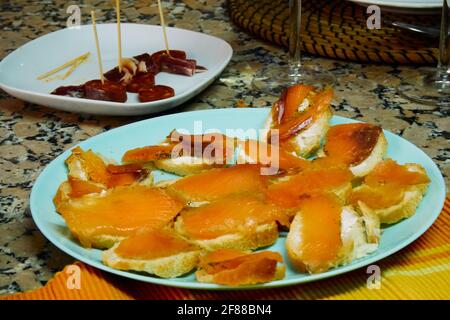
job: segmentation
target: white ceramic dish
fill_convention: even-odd
[[[175,28],[167,28],[169,44],[172,48],[186,51],[189,58],[196,59],[199,65],[206,67],[207,71],[190,77],[165,73],[157,74],[156,83],[170,86],[175,89],[175,96],[168,99],[146,103],[138,103],[137,94],[129,93],[127,103],[120,103],[58,96],[48,94],[57,87],[63,85],[77,85],[99,77],[95,44],[91,25],[83,25],[79,29],[69,28],[50,33],[34,40],[17,49],[0,62],[0,87],[11,95],[23,100],[57,109],[79,113],[113,115],[136,115],[156,113],[176,107],[201,92],[217,78],[229,62],[232,56],[232,47],[226,42],[218,38],[204,34],[187,30]],[[129,57],[147,52],[151,53],[164,49],[161,27],[157,26],[124,23],[122,27],[122,37],[123,57]],[[102,56],[102,60],[105,72],[117,66],[117,30],[115,24],[100,24],[97,26]],[[55,80],[48,82],[35,79],[40,75],[86,52],[92,52],[86,63],[81,64],[66,80]]]
[[[385,11],[403,14],[436,14],[440,13],[443,4],[443,0],[349,0],[364,6],[377,5],[381,7],[382,11],[385,10]]]
[[[147,282],[171,286],[199,289],[240,289],[278,287],[313,281],[334,276],[369,265],[394,253],[414,241],[428,229],[439,215],[445,199],[445,185],[442,175],[434,162],[421,150],[406,140],[392,133],[384,131],[389,144],[387,155],[401,163],[420,163],[425,169],[431,181],[427,191],[414,216],[392,225],[384,229],[378,250],[363,258],[341,267],[335,268],[323,273],[309,275],[297,272],[288,261],[284,247],[285,238],[281,237],[267,249],[282,252],[287,266],[286,278],[280,280],[251,286],[231,287],[197,282],[193,273],[175,279],[164,279],[144,274],[115,270],[101,263],[101,250],[83,248],[70,233],[63,218],[56,212],[52,200],[60,183],[67,179],[67,170],[64,161],[71,154],[69,149],[52,161],[45,169],[34,184],[31,194],[30,207],[34,221],[43,234],[56,246],[73,257],[95,267],[124,277]],[[188,130],[193,133],[198,121],[202,121],[203,130],[220,130],[223,134],[228,129],[241,129],[244,134],[249,129],[262,129],[270,109],[238,108],[240,109],[220,109],[178,113],[137,122],[97,135],[79,144],[84,150],[91,149],[110,159],[120,160],[125,151],[132,148],[159,143],[174,128]],[[332,125],[336,124],[357,122],[351,119],[333,116]],[[174,176],[166,174],[162,176],[156,176],[156,180],[167,179]],[[242,139],[247,136],[237,136]]]

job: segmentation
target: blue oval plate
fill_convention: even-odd
[[[67,179],[67,171],[64,161],[70,154],[69,149],[51,162],[39,176],[32,189],[30,203],[33,219],[40,230],[53,244],[71,256],[92,266],[118,275],[137,280],[169,286],[197,289],[244,289],[278,287],[308,282],[335,276],[371,264],[392,254],[408,245],[425,232],[434,222],[442,209],[445,198],[445,186],[443,178],[435,163],[422,151],[410,142],[385,130],[386,137],[389,143],[387,155],[401,163],[419,163],[425,168],[431,180],[428,190],[414,216],[384,229],[379,247],[377,251],[348,265],[330,270],[323,273],[311,275],[299,273],[289,264],[284,248],[285,239],[281,236],[276,243],[267,249],[278,251],[283,255],[287,265],[286,277],[282,280],[253,286],[231,287],[197,282],[193,273],[175,279],[164,279],[152,276],[112,269],[102,264],[100,250],[83,248],[71,235],[63,219],[55,210],[52,200],[60,183]],[[186,129],[192,132],[201,125],[203,130],[217,129],[224,133],[230,129],[258,129],[262,128],[270,109],[243,109],[221,109],[181,113],[154,118],[138,122],[114,129],[89,139],[78,145],[84,149],[91,149],[105,156],[119,161],[126,150],[140,146],[156,144],[163,140],[172,129]],[[332,124],[350,123],[356,121],[334,115]],[[156,179],[165,178],[163,174]]]

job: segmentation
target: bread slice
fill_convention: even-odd
[[[70,231],[80,242],[83,247],[108,248],[117,242],[132,235],[143,227],[150,228],[160,228],[172,223],[176,216],[182,209],[183,205],[168,195],[164,190],[152,187],[135,185],[131,186],[118,187],[104,191],[99,194],[91,194],[62,203],[57,209],[64,219]]]
[[[121,160],[126,163],[144,163],[148,165],[152,165],[161,170],[183,176],[195,174],[211,169],[225,166],[231,163],[234,157],[235,143],[235,139],[217,132],[197,135],[183,134],[174,129],[164,141],[157,145],[151,145],[133,149],[126,151]]]
[[[342,208],[340,216],[340,229],[341,247],[335,257],[319,267],[304,260],[302,228],[303,223],[301,214],[297,214],[291,224],[289,233],[286,239],[286,248],[288,256],[295,267],[302,272],[317,273],[323,272],[331,268],[347,264],[376,250],[379,244],[369,242],[364,221],[349,205]]]
[[[320,161],[327,161],[331,164],[343,164],[349,167],[355,177],[363,177],[373,170],[378,163],[381,162],[387,150],[388,143],[381,127],[365,123],[350,123],[332,126],[329,131],[324,146],[318,151],[317,155]]]
[[[319,193],[333,193],[339,198],[341,203],[345,203],[348,195],[352,189],[352,180],[354,177],[350,170],[343,166],[337,167],[327,166],[329,167],[316,166],[311,167],[292,175],[284,176],[278,179],[272,179],[273,183],[268,186],[266,193],[267,199],[271,202],[283,208],[290,209],[296,209],[303,196]]]
[[[72,154],[65,160],[68,170],[68,179],[60,185],[54,198],[54,203],[56,207],[73,198],[78,198],[90,194],[98,194],[108,189],[124,185],[132,185],[153,186],[153,175],[144,167],[137,165],[126,166],[116,165],[111,161],[107,161],[91,150],[85,151],[78,147],[72,149]]]
[[[200,253],[200,251],[183,252],[169,257],[166,257],[149,260],[131,259],[125,259],[118,256],[114,252],[114,247],[102,253],[103,264],[115,269],[138,271],[156,275],[163,278],[172,278],[181,276],[191,271],[196,267]]]
[[[342,211],[341,216],[341,227],[342,251],[336,266],[348,264],[355,260],[363,257],[375,251],[378,247],[380,230],[379,221],[375,219],[371,220],[360,215],[350,206],[345,206]]]
[[[216,200],[196,208],[189,208],[182,211],[175,221],[174,228],[176,232],[193,243],[207,250],[215,250],[221,248],[229,248],[241,250],[250,250],[271,245],[278,239],[278,224],[285,225],[289,224],[288,216],[284,210],[272,204],[266,202],[263,195],[246,194],[244,193],[229,196],[221,199]]]
[[[172,229],[144,229],[116,244],[108,250],[103,252],[102,257],[103,263],[113,268],[123,270],[128,270],[144,272],[166,278],[178,277],[189,272],[196,267],[201,251],[198,247],[194,246],[174,233]]]
[[[410,186],[405,190],[402,200],[398,203],[389,207],[378,209],[372,209],[362,201],[358,201],[358,210],[364,215],[376,215],[382,224],[392,224],[404,219],[408,218],[415,214],[416,210],[422,199],[424,195],[427,188],[427,184],[418,185]],[[353,189],[357,191],[357,190],[361,189],[366,187],[363,185]]]
[[[331,119],[332,115],[331,109],[329,108],[318,116],[314,122],[307,128],[299,133],[288,140],[287,144],[290,145],[297,156],[304,158],[311,156],[314,152],[320,148],[322,139],[324,138],[330,126],[329,123]],[[272,116],[269,114],[265,124],[265,131],[268,133],[273,123]],[[268,137],[264,137],[265,142]]]
[[[349,168],[356,177],[361,177],[365,176],[372,171],[375,167],[383,158],[386,153],[388,144],[386,139],[384,133],[382,132],[379,137],[375,146],[369,156],[364,160],[358,164],[350,166]]]
[[[377,216],[380,222],[386,224],[393,224],[403,219],[411,217],[415,212],[423,197],[427,189],[428,183],[422,183],[425,181],[421,181],[421,183],[397,187],[395,184],[391,187],[395,191],[404,188],[403,194],[398,202],[392,205],[382,208],[373,206],[372,209],[370,202],[366,200],[367,203],[360,199],[356,201],[352,200],[352,195],[350,195],[350,201],[355,204],[358,211],[364,216]],[[418,164],[405,164],[401,166],[407,172],[416,172],[422,174],[426,178],[426,172],[424,168]],[[363,184],[353,189],[352,193],[356,194],[361,191],[370,193],[376,191],[377,186],[373,186],[363,183]],[[389,179],[389,175],[390,171],[386,172],[381,172],[388,177],[382,179]],[[386,162],[394,162],[388,159],[383,164]],[[389,180],[385,182],[389,185]],[[395,180],[395,177],[390,178]],[[368,177],[372,175],[371,173]]]
[[[251,250],[272,245],[277,240],[279,235],[278,226],[275,222],[258,226],[255,229],[248,232],[235,232],[212,239],[195,239],[189,238],[183,228],[183,219],[180,215],[175,222],[175,231],[179,234],[187,238],[192,243],[208,251],[212,251],[225,248],[241,250]]]

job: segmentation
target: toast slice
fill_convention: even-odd
[[[72,149],[72,154],[67,158],[65,162],[68,168],[68,179],[62,183],[58,189],[53,201],[56,208],[64,202],[90,194],[97,194],[114,187],[136,184],[150,186],[153,184],[153,177],[146,169],[139,165],[134,164],[130,165],[117,165],[112,163],[108,163],[102,158],[91,150],[85,151],[78,147]]]
[[[240,194],[227,197],[196,208],[185,209],[177,218],[174,226],[176,232],[198,246],[210,251],[222,248],[229,248],[243,250],[249,250],[267,246],[272,244],[278,239],[278,223],[285,225],[289,223],[288,218],[284,211],[263,201],[261,196],[257,196],[248,194]]]
[[[245,285],[250,285],[283,279],[285,275],[285,266],[279,264],[284,261],[278,252],[266,251],[251,253],[243,251],[228,249],[220,249],[203,256],[200,260],[199,267],[196,273],[197,282],[212,283],[234,286]]]
[[[163,142],[158,145],[154,145],[137,148],[129,150],[123,155],[122,161],[126,163],[137,163],[151,165],[159,169],[182,176],[196,174],[214,168],[223,167],[231,163],[234,159],[235,139],[219,133],[212,133],[196,135],[183,134],[174,129],[166,138]]]
[[[349,202],[354,204],[360,213],[364,215],[373,215],[377,216],[381,223],[390,224],[395,223],[403,219],[411,217],[416,211],[417,207],[420,203],[427,189],[429,183],[429,179],[424,168],[417,164],[410,164],[400,165],[391,159],[387,159],[380,163],[375,168],[365,179],[363,184],[353,189],[349,197]]]
[[[293,220],[286,241],[286,248],[288,256],[293,265],[301,272],[318,273],[323,272],[340,265],[347,264],[376,250],[378,243],[368,241],[366,228],[376,228],[376,225],[365,225],[364,220],[349,206],[342,207],[339,199],[330,194],[317,194],[305,198]]]
[[[310,167],[294,175],[284,177],[269,185],[266,193],[268,201],[286,209],[296,209],[300,203],[302,196],[318,193],[329,192],[333,193],[341,199],[341,202],[345,202],[348,195],[352,188],[352,182],[353,176],[349,169],[342,167],[334,167],[332,166],[326,167],[311,165]]]
[[[349,168],[356,177],[362,177],[368,174],[383,158],[387,149],[387,141],[380,126],[364,123],[351,123],[349,124],[336,125],[331,127],[327,134],[326,142],[320,155],[327,157],[330,163],[341,164],[348,166]]]
[[[308,167],[311,161],[309,161],[297,156],[293,153],[291,153],[281,148],[277,145],[272,145],[262,141],[249,139],[251,140],[242,140],[238,142],[237,164],[258,164],[268,169],[263,172],[267,175],[274,175],[291,171],[302,170]]]
[[[173,231],[162,229],[154,230],[142,230],[135,234],[121,241],[102,253],[102,260],[104,264],[115,269],[123,270],[144,272],[164,278],[174,278],[185,274],[191,271],[197,266],[201,250],[197,247],[189,243],[177,235]]]
[[[144,186],[135,185],[112,188],[99,194],[91,194],[64,202],[56,209],[63,216],[70,231],[80,242],[84,247],[107,248],[126,237],[131,235],[139,229],[146,227],[159,228],[171,223],[183,207],[181,203],[172,198],[162,189]]]
[[[241,193],[263,193],[266,185],[266,177],[261,176],[260,167],[256,165],[244,164],[246,165],[237,165],[230,167],[214,169],[194,175],[191,175],[174,181],[166,183],[166,190],[175,197],[188,204],[208,202],[220,199],[230,195]]]
[[[278,101],[273,105],[272,110],[266,121],[265,128],[267,132],[266,141],[273,144],[277,144],[287,151],[292,152],[301,157],[308,157],[320,147],[322,139],[327,133],[332,115],[331,104],[333,93],[332,89],[328,88],[323,91],[319,92],[314,87],[301,85],[295,85],[286,89]],[[278,140],[278,143],[273,140]]]

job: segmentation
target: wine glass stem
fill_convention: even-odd
[[[439,47],[438,68],[438,79],[440,79],[448,81],[449,74],[450,70],[449,71],[450,63],[450,36],[448,30],[448,18],[449,10],[447,0],[443,0],[442,16],[441,20],[440,39]]]
[[[295,78],[300,75],[301,63],[301,0],[290,0],[289,3],[289,63],[289,75]]]

